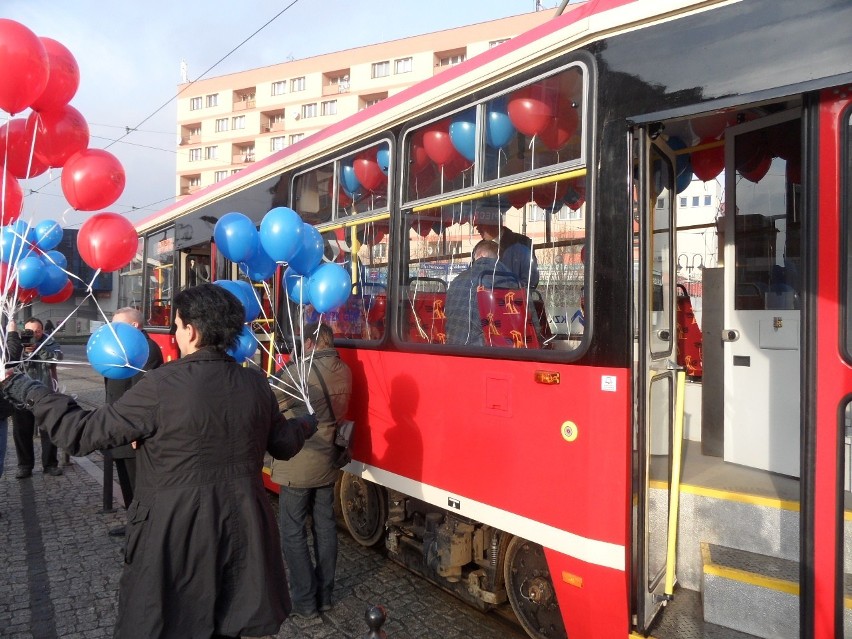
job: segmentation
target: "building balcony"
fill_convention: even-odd
[[[200,134],[192,134],[190,135],[185,135],[181,137],[180,142],[181,147],[185,145],[197,144],[201,142],[201,138]]]
[[[254,154],[238,154],[232,156],[232,164],[241,164],[254,162],[255,158]]]
[[[191,185],[187,186],[181,186],[180,191],[180,195],[184,196],[186,195],[190,195],[198,191],[202,188],[200,185]]]
[[[243,100],[234,102],[232,109],[234,111],[239,111],[251,109],[255,108],[256,104],[256,100],[253,99],[249,100]]]

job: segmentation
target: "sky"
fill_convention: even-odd
[[[22,23],[39,36],[51,37],[68,47],[80,67],[80,88],[70,104],[83,114],[90,127],[90,148],[106,148],[120,159],[126,174],[126,187],[120,199],[107,209],[125,215],[133,221],[149,216],[174,201],[177,140],[175,100],[182,59],[186,61],[190,80],[197,78],[224,57],[228,56],[203,77],[211,77],[336,51],[535,11],[536,0],[403,0],[396,2],[369,0],[244,0],[234,3],[206,0],[147,0],[139,2],[106,2],[102,0],[1,0],[0,16]],[[77,228],[90,215],[70,210],[61,192],[58,168],[22,183],[26,195],[23,218],[35,222],[45,219],[59,220],[64,228]],[[559,3],[555,0],[542,0],[543,9],[555,8]],[[0,124],[9,116],[0,110]],[[247,42],[227,55],[251,35]]]

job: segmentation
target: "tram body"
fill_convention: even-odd
[[[140,223],[140,256],[124,278],[146,277],[141,300],[152,336],[171,353],[169,289],[239,275],[211,243],[213,223],[226,212],[241,211],[259,223],[272,206],[290,206],[324,235],[327,258],[349,268],[354,290],[346,309],[323,316],[335,329],[337,349],[353,371],[354,452],[338,487],[346,526],[360,544],[385,544],[390,556],[482,609],[510,607],[531,637],[680,636],[679,623],[724,625],[752,636],[852,637],[842,582],[852,555],[844,540],[844,447],[852,388],[852,320],[847,316],[852,208],[852,3],[840,0],[788,1],[591,0],[512,40],[357,114]],[[685,411],[701,430],[689,447],[724,470],[748,469],[748,482],[789,485],[793,493],[776,497],[698,485],[681,488],[676,305],[679,239],[691,225],[678,201],[685,157],[696,174],[721,161],[725,214],[702,227],[718,246],[716,266],[704,270],[703,378],[690,380],[687,393],[699,400]],[[513,327],[514,347],[449,344],[442,316],[448,283],[467,265],[482,214],[530,237],[538,259],[539,283],[510,289],[526,310],[520,325],[486,299],[477,301],[483,327]],[[769,586],[771,596],[731,608],[710,587],[738,571],[708,558],[722,548],[786,561],[793,581],[754,577],[747,587]],[[271,372],[293,308],[282,290],[281,270],[261,291],[276,323],[256,327],[270,354],[256,362]],[[455,164],[446,138],[460,121],[474,131],[464,162]],[[391,158],[381,174],[361,171],[361,183],[344,179],[357,162],[374,162],[381,152]],[[742,509],[755,505],[778,515],[759,531]],[[699,619],[674,609],[687,597],[698,597]],[[546,130],[532,120],[543,103],[549,124]],[[760,629],[752,620],[775,615],[778,625]]]

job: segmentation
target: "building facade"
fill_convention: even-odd
[[[549,20],[555,13],[551,10],[528,13],[497,20],[302,59],[179,85],[177,122],[179,140],[177,158],[176,194],[187,195],[221,180],[327,126],[374,104],[408,87]]]

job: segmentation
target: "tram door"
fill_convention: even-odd
[[[639,326],[639,351],[638,386],[640,390],[638,446],[639,476],[641,480],[636,540],[636,585],[637,625],[646,630],[664,602],[663,590],[667,565],[668,517],[670,494],[671,442],[675,394],[675,354],[676,334],[674,314],[675,196],[674,160],[669,147],[646,136],[640,140],[643,172],[639,187],[639,284],[637,295]]]
[[[728,128],[726,133],[724,251],[725,276],[724,373],[724,461],[796,477],[800,474],[800,420],[799,403],[800,381],[801,235],[802,209],[800,169],[800,111],[795,109]]]

